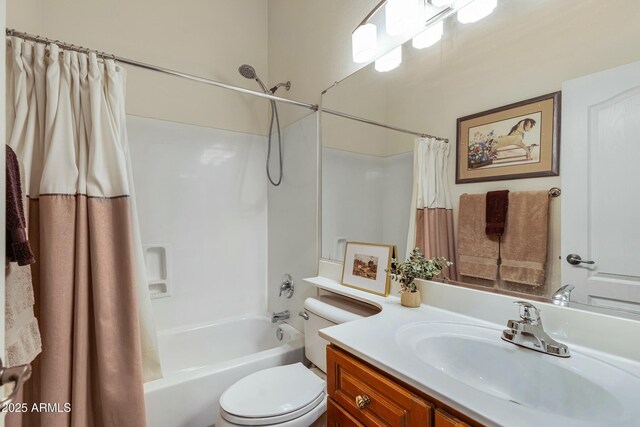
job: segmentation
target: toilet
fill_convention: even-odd
[[[220,398],[220,412],[215,427],[252,426],[303,427],[309,427],[325,413],[327,404],[326,383],[326,346],[328,342],[319,336],[318,331],[321,329],[369,316],[377,312],[376,308],[336,295],[325,295],[305,299],[304,312],[305,356],[316,367],[308,368],[299,363],[265,369],[246,376],[227,389]]]

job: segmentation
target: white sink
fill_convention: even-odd
[[[469,387],[498,399],[530,409],[595,425],[631,424],[639,416],[638,393],[640,386],[640,378],[605,361],[570,348],[571,358],[561,358],[536,352],[502,341],[500,337],[503,330],[469,324],[440,322],[417,322],[401,327],[396,334],[396,341],[407,357],[418,359],[434,375],[445,375]]]

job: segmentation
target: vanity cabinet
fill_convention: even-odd
[[[436,409],[435,414],[435,427],[467,427],[470,425],[463,422],[441,409]]]
[[[329,427],[374,426],[433,427],[459,427],[480,426],[480,424],[457,414],[454,416],[445,405],[419,391],[415,390],[371,366],[347,352],[330,344],[327,348],[327,385],[329,397],[327,416]]]

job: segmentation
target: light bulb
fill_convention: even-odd
[[[443,21],[439,21],[433,25],[424,30],[424,31],[413,38],[412,43],[413,47],[420,49],[426,48],[431,46],[438,42],[441,38],[444,32],[444,28]]]
[[[423,23],[424,13],[424,4],[423,0],[387,0],[385,10],[385,14],[386,32],[390,35],[394,36],[406,34],[412,32]]]
[[[451,5],[451,2],[452,4],[454,0],[431,0],[431,4],[436,7],[442,7]]]
[[[385,72],[390,71],[394,69],[400,65],[402,61],[402,46],[399,46],[394,49],[386,54],[375,61],[375,69],[380,72]]]
[[[472,23],[480,20],[491,14],[497,5],[497,0],[475,0],[465,6],[457,12],[457,18],[460,23]]]
[[[360,26],[352,33],[352,53],[353,61],[357,63],[363,63],[372,60],[375,56],[377,48],[377,33],[375,24],[368,23]]]

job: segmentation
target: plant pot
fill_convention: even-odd
[[[401,295],[401,305],[407,307],[415,308],[421,306],[421,295],[419,289],[414,292],[403,292]]]

